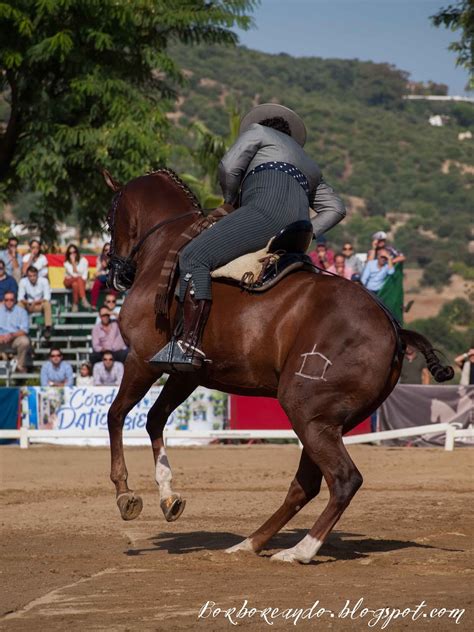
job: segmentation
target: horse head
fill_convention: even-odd
[[[125,291],[132,286],[137,270],[137,255],[148,237],[163,227],[188,214],[192,215],[201,212],[198,200],[189,188],[171,169],[162,168],[147,175],[136,178],[123,186],[118,183],[107,170],[103,169],[102,174],[107,185],[115,194],[106,220],[111,237],[110,262],[109,266],[108,285],[119,291]]]

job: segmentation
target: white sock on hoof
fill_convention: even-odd
[[[317,539],[308,534],[299,542],[299,543],[292,548],[283,550],[271,557],[271,560],[289,562],[297,561],[303,563],[309,563],[317,553],[321,547],[323,543]]]
[[[172,474],[166,453],[165,448],[161,446],[156,464],[155,475],[156,481],[159,487],[160,495],[160,501],[172,495],[171,483],[172,479]]]
[[[249,537],[241,542],[225,550],[226,553],[235,553],[241,551],[245,551],[254,553],[255,552],[252,545],[252,541]]]

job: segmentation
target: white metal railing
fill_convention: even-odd
[[[444,450],[453,451],[456,438],[474,438],[474,429],[457,429],[449,423],[439,423],[399,429],[355,435],[344,437],[344,444],[349,445],[364,443],[374,443],[386,440],[422,435],[445,434]],[[292,430],[223,430],[209,431],[165,430],[165,440],[174,439],[230,439],[239,440],[262,439],[298,439]],[[43,441],[49,439],[97,439],[108,440],[108,435],[103,431],[75,432],[71,430],[42,430],[22,427],[15,430],[0,430],[0,439],[19,439],[21,448],[28,448],[30,444],[39,439]],[[124,439],[147,439],[148,435],[144,430],[127,431],[124,435]]]
[[[474,97],[465,96],[461,95],[459,96],[437,95],[406,95],[402,97],[406,100],[421,100],[453,102],[470,102],[474,103]]]

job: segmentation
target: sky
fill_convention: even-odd
[[[327,58],[358,59],[362,61],[387,62],[410,73],[410,79],[416,81],[426,81],[430,80],[448,85],[450,95],[468,95],[465,89],[468,79],[467,71],[455,65],[456,54],[448,50],[449,44],[459,38],[459,32],[453,32],[443,27],[435,28],[428,18],[441,8],[454,3],[454,0],[261,0],[261,4],[252,14],[257,27],[248,31],[238,30],[240,43],[250,48],[270,53],[284,52],[294,56],[313,56]]]

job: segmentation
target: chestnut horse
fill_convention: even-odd
[[[376,410],[391,392],[399,377],[405,344],[409,343],[422,351],[437,379],[449,379],[453,373],[451,367],[441,367],[427,340],[418,334],[401,329],[369,292],[359,285],[338,277],[298,270],[284,278],[273,288],[258,294],[247,293],[231,282],[214,281],[212,310],[203,336],[203,349],[211,362],[195,373],[171,374],[148,415],[146,427],[152,444],[161,507],[167,520],[172,521],[181,516],[185,501],[171,489],[171,472],[163,440],[163,430],[169,416],[199,385],[233,394],[278,398],[303,446],[299,466],[283,503],[269,519],[240,544],[228,551],[245,550],[259,552],[271,538],[318,493],[324,476],[330,492],[328,504],[305,537],[296,546],[272,556],[278,560],[309,562],[317,552],[361,485],[362,477],[343,444],[342,436]],[[109,281],[119,291],[131,285],[120,313],[120,329],[129,349],[122,382],[108,415],[111,455],[111,478],[116,487],[117,502],[123,520],[136,519],[142,508],[142,499],[128,488],[122,434],[125,417],[162,374],[147,361],[170,339],[177,302],[172,300],[169,319],[156,316],[154,307],[157,279],[172,243],[202,213],[194,195],[170,169],[160,169],[154,173],[134,179],[122,187],[105,171],[105,181],[116,192],[108,219],[111,236],[111,263]]]

